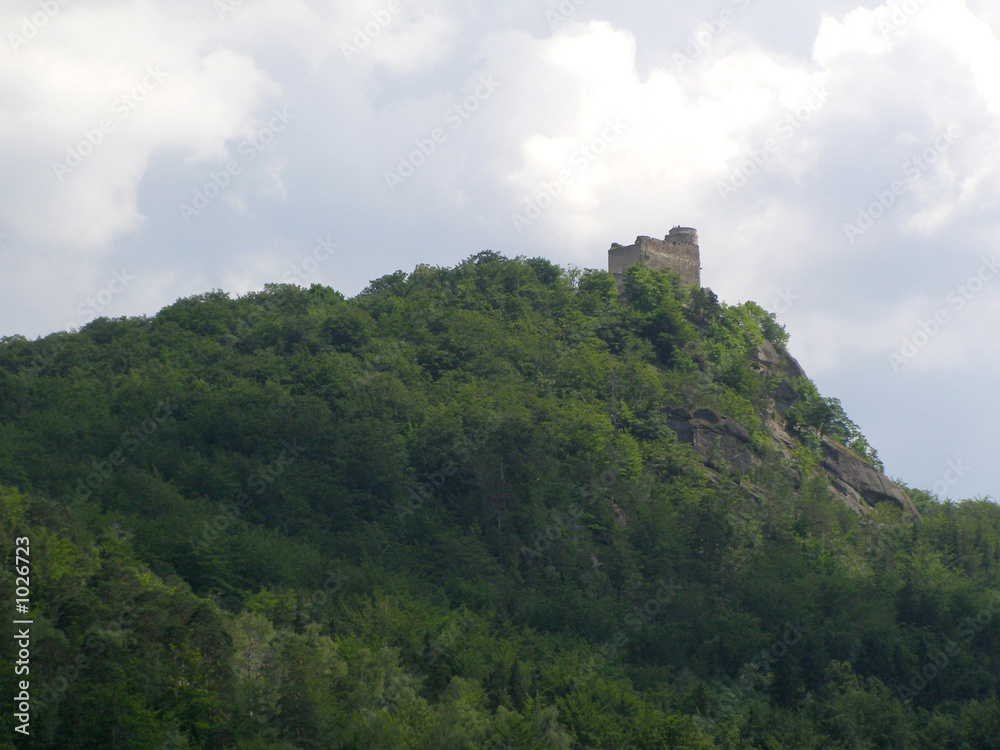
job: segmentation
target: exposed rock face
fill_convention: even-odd
[[[717,468],[725,467],[741,477],[761,464],[750,448],[750,436],[742,425],[707,408],[696,409],[692,412],[685,408],[664,407],[668,425],[677,435],[679,440],[690,444],[700,457]],[[879,503],[891,502],[915,518],[920,518],[919,512],[902,489],[848,448],[824,437],[822,441],[823,469],[835,494],[849,507],[859,513],[866,513]],[[767,418],[767,426],[772,438],[774,447],[785,460],[787,476],[796,488],[801,484],[802,478],[794,466],[796,448],[802,444],[788,433],[782,417],[800,400],[792,382],[805,374],[798,362],[784,349],[765,342],[755,351],[755,368],[771,375],[771,395],[774,411],[780,416]]]
[[[774,408],[782,417],[800,399],[792,385],[792,381],[805,375],[803,370],[797,361],[786,350],[778,348],[766,341],[755,351],[756,367],[759,370],[781,378],[772,385],[771,396],[774,402]]]
[[[775,409],[779,415],[784,416],[786,413],[799,399],[798,395],[787,380],[782,380],[777,385],[772,393]]]
[[[702,408],[692,411],[679,407],[666,407],[667,424],[677,435],[680,441],[690,444],[698,455],[708,463],[727,468],[741,477],[761,464],[750,448],[750,436],[744,427],[734,420],[725,417],[710,409]],[[919,512],[902,489],[852,451],[828,438],[822,438],[823,467],[828,476],[831,488],[847,506],[860,513],[869,512],[871,508],[882,502],[893,503],[915,518],[920,518]],[[775,420],[769,420],[769,427],[776,448],[789,460],[797,443]],[[794,469],[788,469],[789,477],[795,487],[802,480]]]
[[[786,375],[788,378],[793,379],[801,377],[805,377],[805,372],[796,359],[789,353],[783,350],[782,354],[785,361]]]
[[[776,374],[783,374],[789,379],[794,379],[805,375],[804,371],[797,361],[786,350],[777,348],[768,341],[764,341],[757,349],[755,353],[758,368]]]
[[[766,425],[771,435],[774,445],[785,460],[783,469],[794,488],[800,488],[802,481],[801,473],[793,467],[795,460],[794,452],[799,445],[786,431],[783,425],[773,419],[768,419]]]
[[[920,518],[919,512],[901,488],[850,450],[824,437],[822,447],[824,458],[823,466],[832,476],[834,489],[838,491],[849,505],[863,511],[864,507],[857,507],[862,499],[869,507],[887,501],[895,503],[915,517]]]
[[[680,441],[691,444],[696,453],[707,461],[715,461],[723,463],[731,471],[742,476],[760,464],[750,449],[750,436],[743,426],[734,420],[723,417],[711,409],[697,409],[693,413],[686,409],[678,407],[669,407],[665,409],[668,419],[668,426],[677,434]]]
[[[778,371],[784,363],[783,359],[776,348],[769,341],[764,341],[763,344],[756,349],[755,356],[758,368],[772,372]]]

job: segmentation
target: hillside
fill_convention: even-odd
[[[219,290],[179,301],[151,318],[98,319],[76,332],[0,341],[0,512],[4,601],[15,601],[16,539],[31,540],[31,736],[15,733],[19,719],[3,714],[3,741],[20,748],[357,749],[737,749],[1000,748],[1000,508],[985,498],[949,504],[888,479],[874,450],[835,399],[821,396],[787,349],[787,335],[770,314],[752,302],[729,307],[668,271],[628,270],[621,298],[609,272],[566,272],[543,259],[507,259],[487,250],[450,269],[425,267],[382,277],[352,300],[322,286],[273,285],[235,300]],[[0,695],[18,694],[13,668],[0,679]],[[5,637],[3,658],[13,666],[18,644]]]

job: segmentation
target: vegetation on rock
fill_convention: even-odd
[[[179,301],[151,318],[97,319],[77,332],[0,342],[0,509],[3,598],[14,601],[14,538],[31,538],[33,734],[15,735],[10,711],[2,716],[3,739],[23,749],[233,748],[242,750],[502,748],[737,749],[1000,748],[1000,508],[983,498],[954,504],[911,489],[919,523],[889,502],[855,513],[838,499],[823,468],[822,438],[840,441],[879,468],[877,456],[840,406],[784,367],[759,363],[764,344],[783,354],[788,337],[772,316],[753,303],[729,306],[669,272],[630,268],[622,297],[606,271],[567,272],[542,259],[509,259],[485,251],[450,269],[424,267],[383,277],[352,300],[322,286],[273,285],[235,300],[218,291]],[[670,408],[726,421],[754,455],[745,474],[698,452],[667,425]],[[797,396],[783,418],[776,415],[774,395],[783,386]],[[16,694],[10,668],[0,676],[0,695]],[[773,424],[786,427],[792,448],[777,443]],[[6,664],[14,663],[10,638],[0,644]]]

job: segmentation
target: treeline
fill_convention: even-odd
[[[326,287],[274,285],[235,300],[218,291],[179,301],[151,318],[97,319],[77,332],[0,342],[0,513],[4,601],[15,600],[14,540],[30,537],[32,550],[32,735],[17,736],[9,711],[2,719],[6,741],[18,748],[462,749],[521,748],[845,748],[1000,749],[1000,510],[986,499],[947,504],[911,489],[923,520],[916,524],[888,506],[859,518],[831,494],[822,471],[818,435],[836,438],[877,464],[877,456],[835,399],[823,399],[808,380],[795,381],[799,401],[781,422],[799,443],[789,455],[771,440],[774,392],[786,375],[760,365],[761,347],[783,347],[788,337],[771,315],[753,303],[730,307],[667,272],[630,269],[623,298],[605,271],[567,272],[542,259],[509,259],[485,251],[450,269],[424,267],[383,277],[351,300]],[[666,408],[709,408],[743,426],[759,466],[743,477],[699,456],[668,427]],[[0,678],[0,696],[16,694],[13,668]],[[3,638],[3,659],[13,665],[15,644]]]

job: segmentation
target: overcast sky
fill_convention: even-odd
[[[1000,5],[993,0],[895,0],[887,4],[849,0],[686,0],[640,5],[590,0],[486,3],[467,0],[133,0],[0,0],[0,334],[36,336],[83,325],[97,316],[151,315],[177,299],[217,288],[237,296],[271,282],[322,283],[353,297],[374,278],[419,264],[452,265],[485,248],[579,267],[606,268],[608,247],[685,224],[699,229],[704,283],[730,304],[752,299],[777,313],[791,334],[790,348],[825,395],[837,396],[879,451],[891,476],[953,498],[999,494],[1000,323]]]

